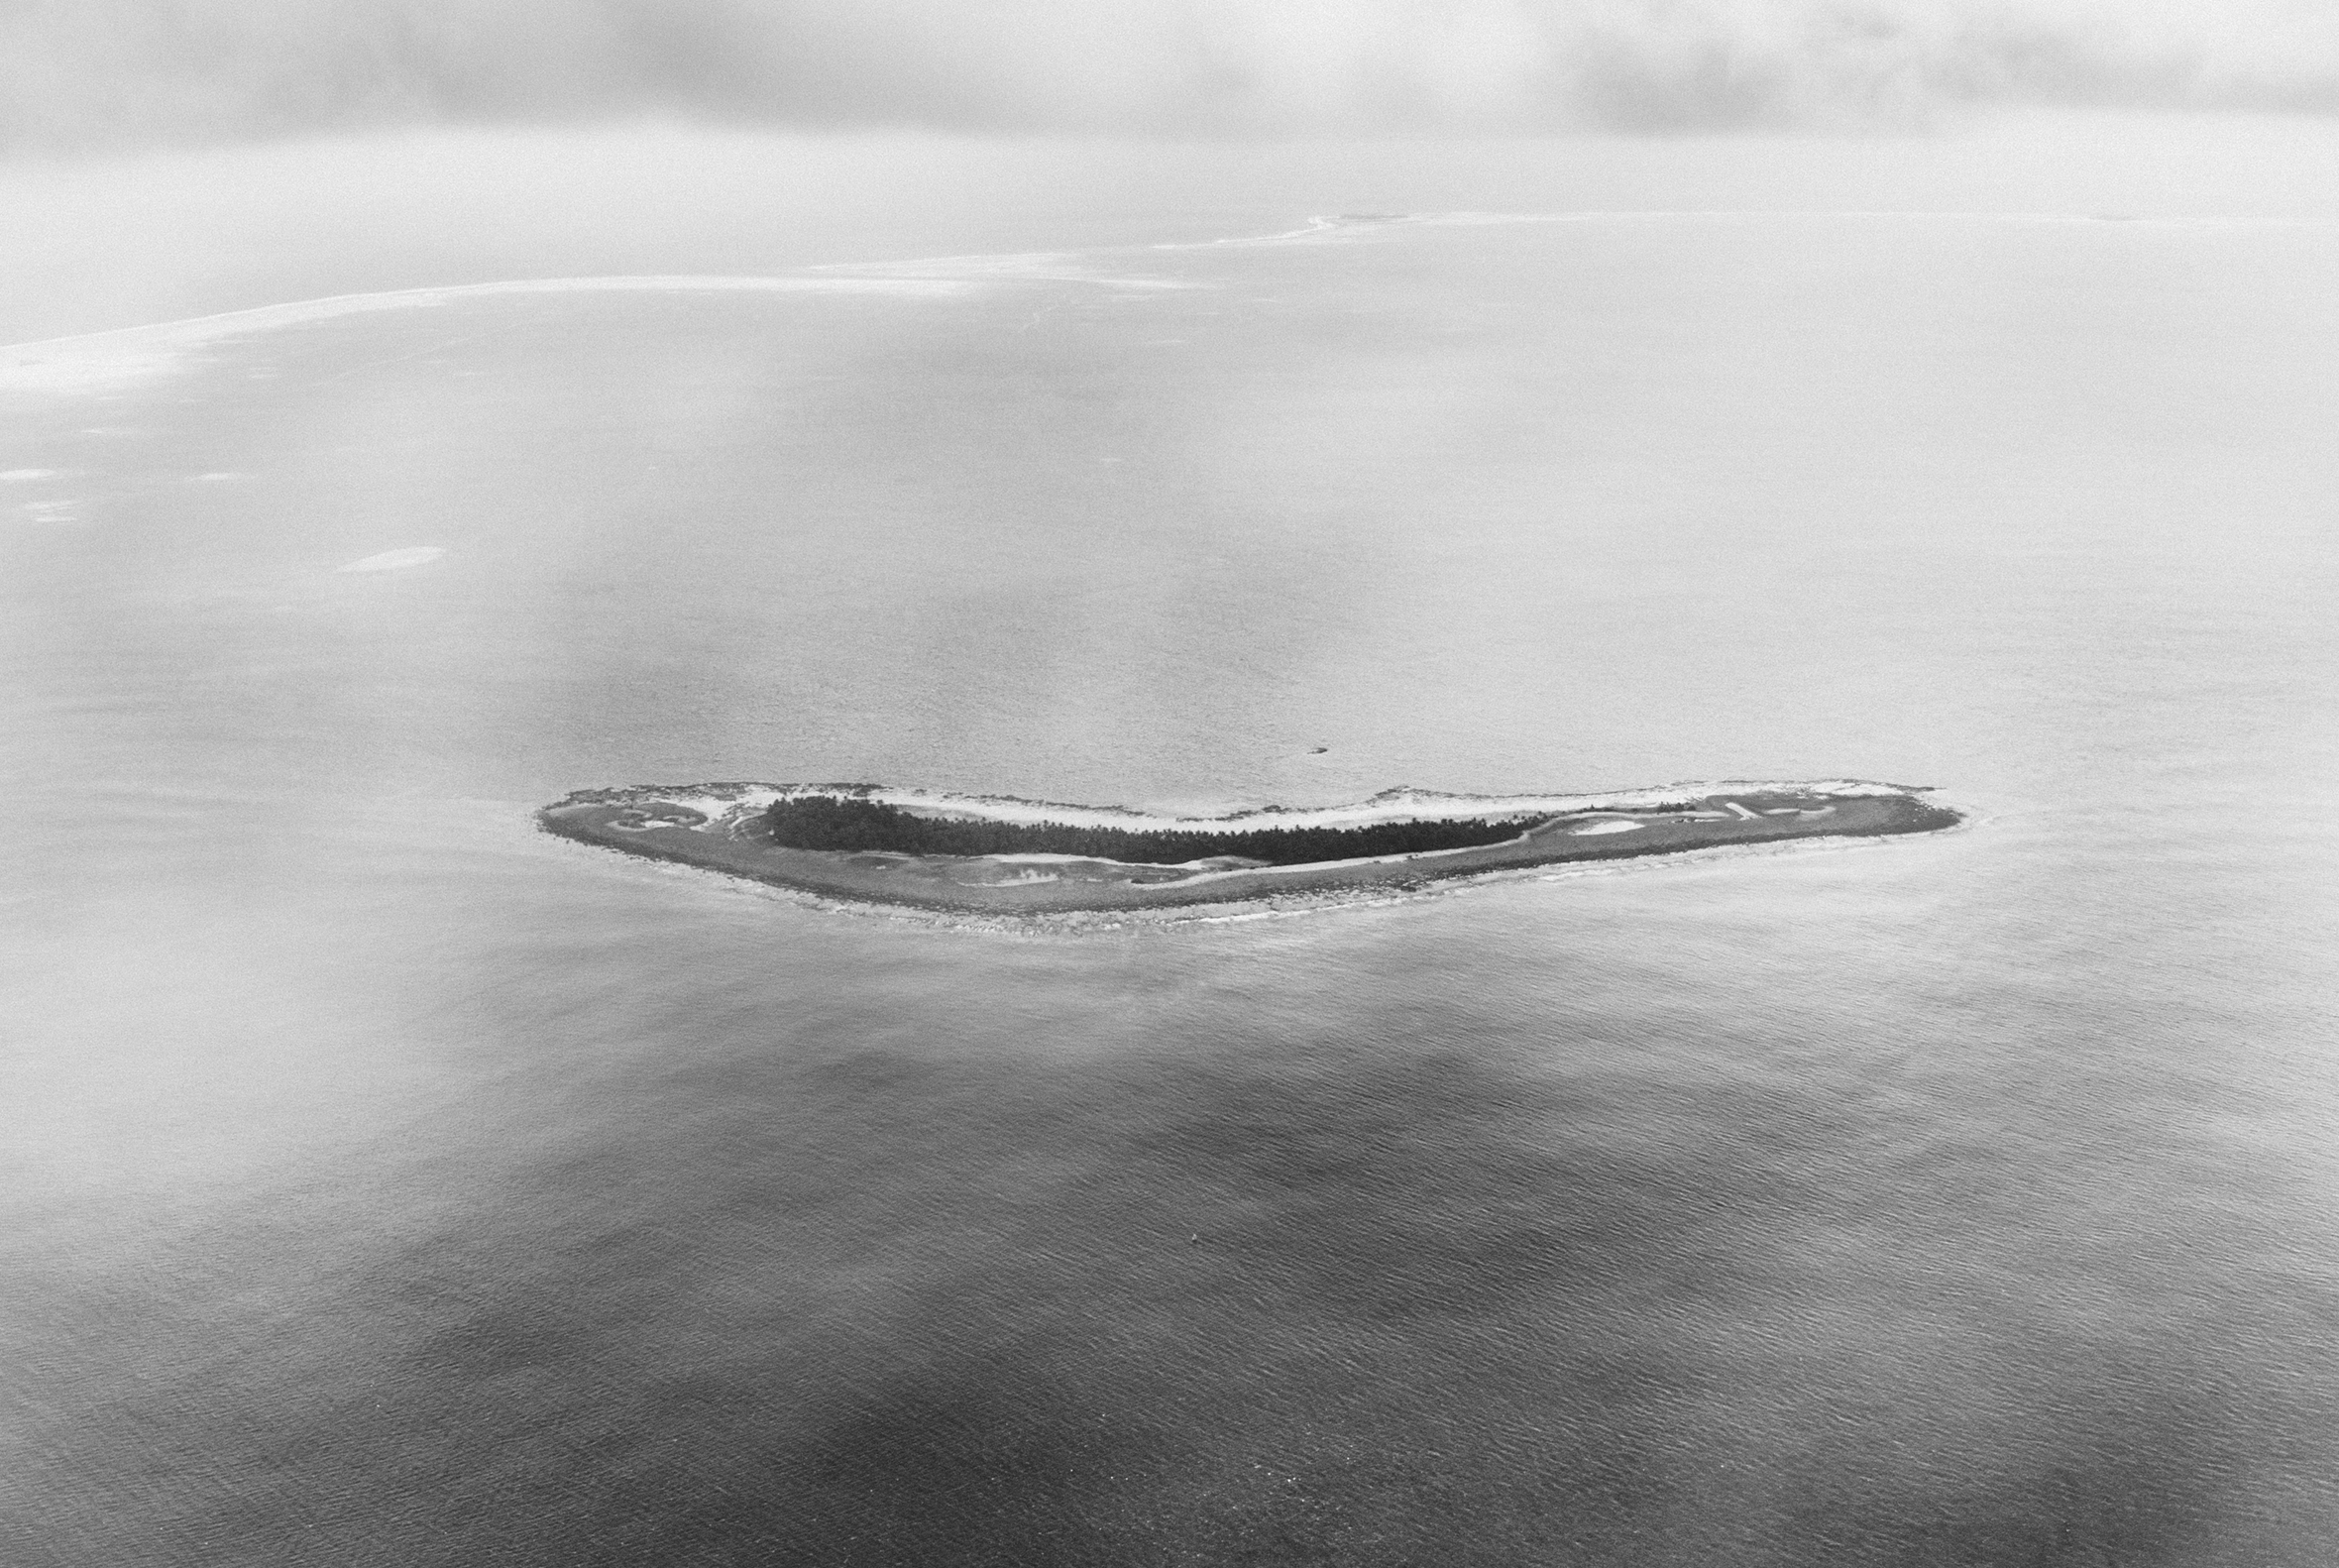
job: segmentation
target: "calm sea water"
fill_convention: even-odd
[[[2319,229],[2007,219],[1721,215],[1358,226],[1283,240],[934,266],[958,292],[496,294],[234,336],[112,390],[9,393],[1,605],[11,739],[5,1260],[7,1561],[24,1565],[763,1563],[2319,1564],[2339,1549],[2339,1098],[2329,959],[2339,929],[2334,619],[2339,241]],[[1936,840],[1493,885],[1305,917],[1013,937],[828,910],[540,838],[529,809],[573,787],[666,779],[861,779],[1128,805],[1336,802],[1395,784],[1494,792],[1841,774],[1943,785],[1981,825]],[[339,567],[425,545],[444,555],[397,571]]]

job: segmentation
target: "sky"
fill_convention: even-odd
[[[2324,0],[0,0],[0,153],[42,156],[218,144],[396,127],[567,124],[648,116],[766,129],[884,128],[1072,135],[1275,136],[1920,129],[2000,106],[2339,113],[2339,8]]]

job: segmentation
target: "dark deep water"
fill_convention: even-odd
[[[2332,1061],[2333,817],[2332,239],[2320,230],[1961,220],[1673,218],[1421,227],[1270,246],[1099,252],[944,293],[497,295],[245,334],[148,379],[6,392],[9,526],[0,589],[12,755],[4,1289],[8,1392],[0,1559],[12,1564],[2325,1564],[2339,1545],[2339,1069]],[[573,787],[660,778],[866,778],[1083,801],[1337,801],[1394,784],[1495,791],[1846,774],[1942,784],[1986,820],[1940,839],[1494,885],[1302,917],[1017,936],[830,911],[535,836],[527,810]],[[446,554],[402,571],[335,569],[418,545]]]

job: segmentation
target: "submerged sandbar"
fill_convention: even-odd
[[[1295,810],[1273,807],[1207,819],[856,784],[717,783],[582,790],[540,811],[542,829],[567,839],[844,900],[992,916],[1128,910],[1420,886],[1447,878],[1571,861],[1612,860],[1798,839],[1878,837],[1940,831],[1963,820],[1921,788],[1854,780],[1687,784],[1602,795],[1484,797],[1395,789],[1349,806]]]

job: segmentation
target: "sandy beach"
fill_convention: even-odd
[[[583,790],[539,812],[539,826],[558,837],[835,898],[985,915],[1043,914],[1235,902],[1297,893],[1343,895],[1564,861],[1629,858],[1801,838],[1875,837],[1936,831],[1960,823],[1959,813],[1925,800],[1925,790],[1865,780],[1672,785],[1604,795],[1469,796],[1394,790],[1349,805],[1286,812],[1272,808],[1213,818],[1189,818],[876,786],[739,783]],[[773,842],[761,817],[771,802],[810,795],[851,796],[942,815],[1024,824],[1072,822],[1132,831],[1234,834],[1266,827],[1340,827],[1412,820],[1544,819],[1519,837],[1470,847],[1281,865],[1210,860],[1162,866],[1057,854],[933,855],[792,848]]]

